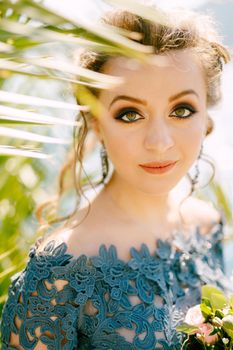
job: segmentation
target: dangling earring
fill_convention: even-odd
[[[203,149],[203,144],[201,144],[201,147],[200,152],[198,156],[197,161],[195,165],[195,174],[193,178],[189,175],[191,174],[187,174],[189,178],[191,183],[191,188],[190,193],[191,195],[194,191],[197,183],[198,183],[199,173],[200,175],[199,162],[202,155]]]
[[[107,154],[106,149],[103,143],[102,142],[102,146],[100,152],[101,159],[102,171],[102,178],[101,183],[105,183],[104,182],[108,174],[109,165],[108,161],[108,157]]]
[[[211,167],[212,171],[212,172],[211,176],[206,184],[199,189],[201,189],[207,186],[213,179],[215,175],[215,166],[213,162],[214,161],[209,160],[210,157],[203,153],[203,143],[201,146],[200,152],[197,159],[197,162],[195,166],[195,170],[196,172],[194,177],[192,178],[189,173],[185,174],[187,175],[191,184],[191,188],[190,192],[186,197],[181,200],[179,207],[181,206],[186,199],[190,196],[191,196],[195,189],[195,185],[197,184],[199,175],[200,174],[199,165],[199,161],[201,160],[207,163]],[[184,218],[179,209],[179,214],[183,223],[185,223],[185,222]]]

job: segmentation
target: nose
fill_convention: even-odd
[[[166,151],[174,145],[174,141],[171,128],[168,126],[163,116],[163,118],[155,118],[147,125],[144,140],[144,144],[145,148],[149,150],[153,150],[161,154],[165,153]]]

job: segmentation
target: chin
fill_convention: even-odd
[[[147,188],[139,186],[138,189],[139,190],[145,194],[153,196],[161,196],[168,195],[171,190],[177,185],[175,184],[173,184],[169,186],[159,186],[161,185],[156,186],[156,188],[153,186],[147,187]]]
[[[186,172],[182,173],[171,175],[166,178],[162,176],[160,177],[155,177],[151,179],[145,179],[147,180],[138,179],[135,183],[135,187],[136,187],[142,191],[142,192],[153,195],[164,195],[168,193],[176,187],[185,176]],[[133,184],[134,183],[132,180],[131,184]],[[142,183],[144,184],[142,187]]]

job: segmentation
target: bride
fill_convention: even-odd
[[[199,161],[202,157],[205,138],[213,130],[213,123],[208,113],[208,108],[220,100],[220,80],[223,66],[229,59],[229,51],[219,43],[212,24],[207,16],[183,11],[164,12],[156,8],[159,17],[166,18],[166,24],[151,22],[126,11],[108,12],[103,19],[103,23],[142,34],[141,44],[154,47],[154,54],[145,62],[133,60],[127,57],[86,51],[80,55],[79,64],[83,67],[107,74],[124,78],[122,84],[107,90],[91,91],[98,100],[100,108],[97,113],[83,114],[83,135],[89,131],[94,132],[101,146],[102,180],[103,187],[89,205],[78,209],[73,216],[63,227],[40,239],[30,251],[28,264],[24,271],[14,277],[3,313],[2,326],[3,350],[12,349],[180,349],[182,336],[175,328],[183,319],[186,309],[200,301],[200,287],[206,283],[215,284],[221,288],[225,287],[221,243],[224,221],[220,211],[208,203],[192,196],[199,173]],[[173,191],[196,161],[196,176],[190,177],[191,194],[182,202]],[[80,150],[84,147],[85,136],[78,139]],[[83,159],[81,150],[77,162],[81,163]],[[110,160],[114,169],[110,175],[109,168]],[[78,89],[77,100],[81,99]],[[201,23],[205,23],[204,31]]]

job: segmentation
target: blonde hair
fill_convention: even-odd
[[[179,10],[165,11],[153,6],[159,18],[163,18],[162,22],[151,21],[125,10],[119,10],[108,12],[101,18],[102,24],[119,28],[131,32],[140,34],[140,39],[132,39],[144,45],[152,46],[155,54],[164,54],[172,50],[192,49],[200,61],[203,71],[207,88],[207,107],[216,105],[221,100],[221,76],[223,68],[223,64],[230,61],[230,53],[228,49],[222,45],[220,38],[216,30],[216,24],[211,17],[191,11]],[[86,138],[90,129],[88,125],[88,120],[91,114],[80,113],[79,118],[83,122],[83,126],[79,129],[78,134],[74,137],[77,141],[77,146],[73,151],[68,162],[62,168],[59,179],[59,193],[57,198],[58,202],[64,191],[64,182],[66,172],[75,168],[76,164],[79,164],[81,170],[83,160],[85,158]],[[88,50],[86,49],[79,54],[78,63],[81,67],[97,72],[102,72],[105,64],[113,55],[108,53]],[[81,173],[80,171],[78,175],[74,173],[77,195],[81,197],[83,187]],[[207,136],[213,131],[213,120],[208,116]],[[98,98],[99,90],[89,86],[89,91]],[[62,219],[52,220],[49,222],[51,223],[70,218],[77,210],[78,205],[72,214]],[[76,91],[77,102],[80,103],[79,86]],[[41,223],[41,206],[37,211],[39,220]],[[48,204],[53,201],[49,201],[43,208]],[[95,184],[96,185],[102,182],[101,181]]]

